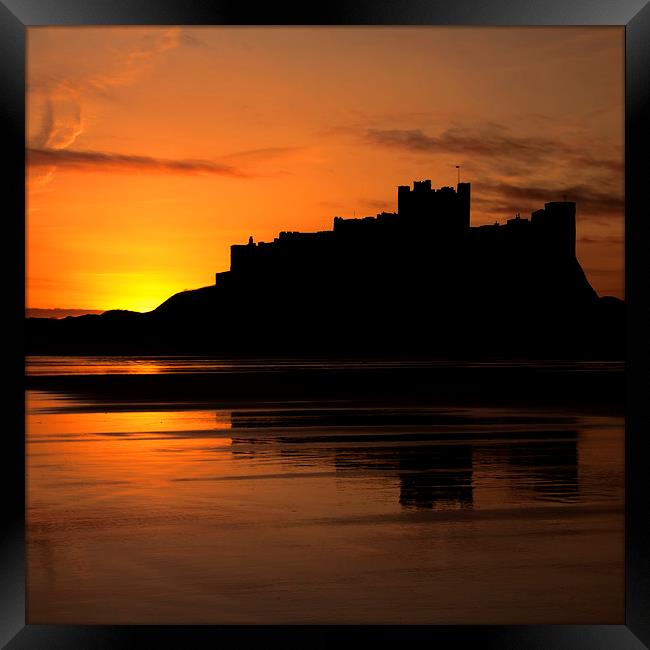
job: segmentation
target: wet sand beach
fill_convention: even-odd
[[[615,364],[556,366],[556,375],[578,377],[572,399],[553,386],[526,401],[520,377],[552,373],[553,366],[472,366],[464,371],[455,366],[334,363],[223,362],[203,359],[31,358],[28,367],[27,419],[28,615],[29,623],[406,623],[411,624],[622,623],[624,612],[624,421],[616,398],[589,405],[589,386],[618,385],[623,369]],[[465,400],[447,398],[466,377]],[[518,376],[497,388],[484,377]]]

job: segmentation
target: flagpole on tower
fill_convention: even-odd
[[[461,176],[461,167],[460,165],[456,165],[456,169],[458,170],[458,181],[457,179],[458,184],[460,184]]]

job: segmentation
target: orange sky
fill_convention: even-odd
[[[624,28],[384,28],[136,28],[28,28],[28,110],[27,307],[150,310],[177,291],[213,284],[215,272],[228,269],[230,243],[272,239],[279,231],[331,229],[333,216],[364,216],[396,208],[396,186],[429,177],[435,186],[455,184],[457,163],[463,166],[463,179],[472,182],[472,225],[506,219],[519,210],[523,215],[551,200],[575,200],[578,204],[578,257],[597,292],[623,297],[623,242]]]

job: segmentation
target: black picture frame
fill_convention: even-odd
[[[235,645],[280,643],[314,647],[340,642],[371,643],[380,640],[390,643],[424,642],[442,648],[467,644],[503,650],[511,648],[598,649],[650,647],[650,508],[646,437],[650,431],[645,398],[650,356],[647,340],[650,278],[644,266],[649,251],[644,225],[650,214],[645,164],[650,147],[648,108],[650,101],[650,8],[648,0],[375,0],[332,0],[318,5],[282,6],[272,3],[195,0],[0,0],[0,91],[2,138],[5,250],[4,316],[13,334],[6,336],[5,370],[10,380],[6,386],[8,424],[4,432],[3,474],[8,478],[4,501],[4,521],[0,554],[0,573],[2,586],[0,643],[9,648],[62,648],[199,647],[226,643]],[[41,25],[172,25],[378,25],[498,25],[502,26],[545,25],[624,25],[626,38],[625,102],[626,306],[626,596],[624,625],[560,626],[285,626],[269,627],[210,626],[55,626],[25,625],[24,373],[23,334],[25,299],[24,157],[25,153],[25,59],[26,27]]]

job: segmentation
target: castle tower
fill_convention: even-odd
[[[540,240],[549,250],[553,250],[559,255],[572,258],[576,256],[576,202],[558,201],[546,203],[544,209],[534,211],[531,216],[531,220],[538,234]]]
[[[550,202],[545,204],[545,209],[547,226],[558,240],[558,250],[575,258],[576,252],[576,202],[561,201],[563,202]]]
[[[462,227],[465,229],[469,229],[470,225],[471,203],[471,183],[463,182],[459,182],[457,185],[457,193],[459,205],[459,214],[462,221]]]
[[[409,185],[398,186],[398,212],[399,216],[403,217],[408,215],[410,211],[411,205],[411,189]]]

